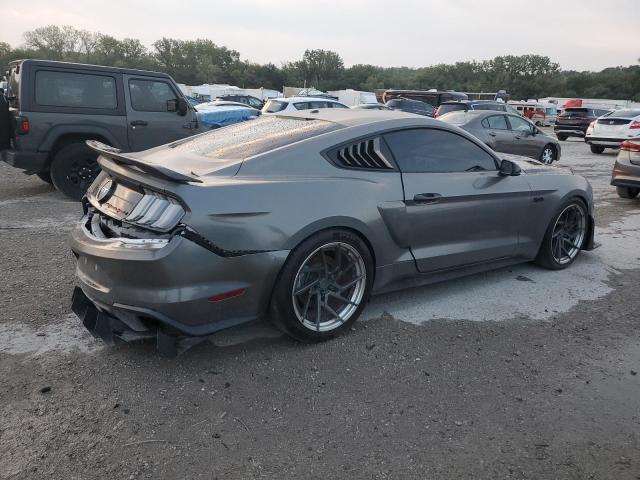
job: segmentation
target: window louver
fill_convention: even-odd
[[[385,158],[381,150],[379,137],[358,142],[338,149],[336,153],[336,160],[342,166],[352,168],[375,169],[394,169],[393,165]]]

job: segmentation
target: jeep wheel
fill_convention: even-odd
[[[56,153],[51,164],[50,173],[53,184],[56,188],[67,196],[76,200],[80,200],[99,172],[99,167],[96,161],[98,154],[84,143],[73,143],[64,147]]]
[[[595,154],[601,154],[604,152],[605,148],[605,147],[599,145],[595,145],[591,144],[590,147],[591,152]]]
[[[39,172],[35,175],[43,181],[49,184],[53,184],[52,183],[51,175],[49,171],[44,171],[46,172]]]

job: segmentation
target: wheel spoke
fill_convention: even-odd
[[[294,295],[297,296],[307,291],[311,288],[318,284],[321,280],[317,279],[313,281],[295,291],[294,290]]]
[[[320,252],[321,257],[325,275],[327,275],[329,274],[329,270],[328,263],[326,258],[325,249],[322,249]]]
[[[337,318],[342,322],[344,321],[342,317],[329,305],[325,296],[325,300],[322,305],[323,307],[324,308],[336,318]]]
[[[364,278],[364,275],[360,275],[345,285],[342,285],[336,284],[339,292],[343,292],[344,291],[358,283],[358,282]]]
[[[316,329],[319,333],[320,329],[321,318],[322,306],[322,302],[321,293],[317,291],[316,298],[317,308],[315,326],[316,324]]]
[[[305,320],[310,306],[311,300],[311,298],[314,296],[311,294],[309,294],[305,303],[304,310],[303,308],[302,319]]]
[[[328,295],[330,295],[346,304],[355,305],[353,306],[358,306],[359,304],[352,301],[335,292],[330,291],[329,293],[328,291]]]

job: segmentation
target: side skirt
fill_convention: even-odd
[[[520,256],[486,262],[427,273],[421,273],[417,272],[414,261],[408,261],[397,264],[387,265],[376,269],[376,278],[373,289],[372,294],[376,295],[435,283],[502,268],[513,265],[532,261],[533,259]]]

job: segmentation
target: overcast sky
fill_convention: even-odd
[[[31,0],[24,2],[0,0],[0,40],[15,46],[23,43],[22,32],[49,24],[68,25],[115,36],[140,38],[146,45],[163,36],[185,39],[207,38],[240,52],[241,58],[262,63],[276,63],[299,59],[307,48],[329,49],[340,53],[347,66],[357,63],[367,63],[384,66],[406,66],[417,67],[459,61],[490,59],[498,55],[535,53],[549,56],[565,69],[598,70],[608,66],[637,64],[640,53],[640,0],[315,0],[226,0]]]

